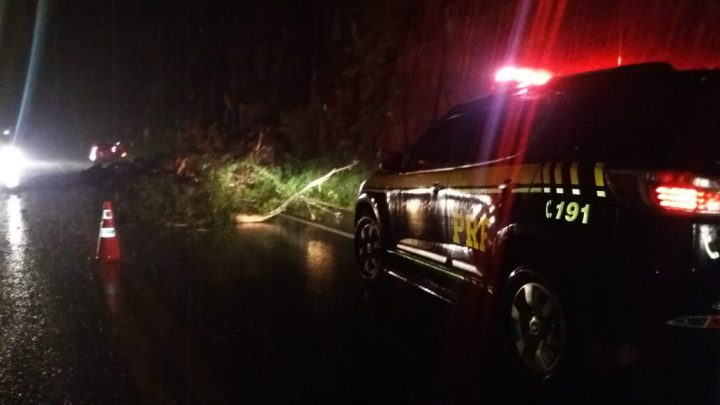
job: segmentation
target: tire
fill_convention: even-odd
[[[513,271],[505,284],[496,312],[498,338],[505,358],[514,371],[529,383],[543,383],[557,379],[564,374],[574,352],[573,337],[570,331],[569,313],[566,300],[562,298],[557,286],[550,278],[531,268],[520,267]]]
[[[366,280],[375,282],[384,269],[382,243],[379,225],[374,217],[365,215],[360,218],[356,224],[354,236],[354,250],[356,259],[358,263],[361,277]]]

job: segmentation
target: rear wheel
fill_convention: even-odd
[[[537,382],[547,380],[555,376],[564,368],[570,353],[570,336],[566,309],[555,285],[546,277],[530,269],[520,268],[513,272],[506,284],[498,312],[501,342],[505,352],[514,368],[526,377]]]
[[[362,216],[356,224],[354,238],[355,255],[360,269],[360,273],[363,278],[367,280],[375,280],[381,272],[383,268],[381,236],[380,229],[376,220],[370,216]]]

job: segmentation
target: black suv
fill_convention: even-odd
[[[516,371],[537,380],[548,380],[565,368],[571,352],[585,336],[601,336],[604,341],[627,344],[676,327],[717,328],[720,311],[720,95],[720,71],[705,70],[679,71],[667,64],[651,63],[554,78],[542,86],[505,85],[486,97],[456,106],[427,130],[405,154],[388,154],[377,172],[361,186],[356,208],[355,252],[362,276],[370,281],[385,273],[406,280],[447,301],[462,302],[469,294],[493,314],[487,318],[503,356]]]

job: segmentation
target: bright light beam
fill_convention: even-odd
[[[527,19],[533,2],[530,0],[522,0],[518,6],[518,10],[515,17],[508,44],[505,57],[505,62],[508,64],[513,64],[515,63],[521,40],[527,24]]]
[[[40,48],[44,40],[45,28],[45,23],[47,11],[47,0],[39,0],[36,10],[36,14],[34,23],[32,44],[30,57],[26,74],[21,105],[13,136],[13,142],[16,142],[18,136],[23,133],[23,128],[26,118],[29,113],[29,104],[32,99],[32,95],[34,88],[35,76],[37,72],[40,56]]]

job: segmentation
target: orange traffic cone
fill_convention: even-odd
[[[113,315],[117,315],[119,307],[120,296],[119,285],[119,273],[120,263],[103,263],[99,265],[99,274],[105,295],[107,304],[111,314]]]
[[[103,209],[98,241],[97,248],[96,260],[102,263],[110,263],[115,262],[121,259],[119,240],[115,229],[113,212],[111,202],[105,201],[103,205]]]

